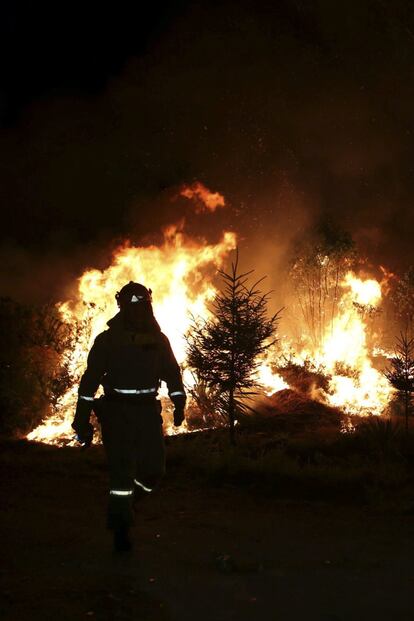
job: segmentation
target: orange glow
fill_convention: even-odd
[[[200,182],[196,182],[192,185],[183,187],[180,193],[183,196],[191,200],[196,199],[199,206],[197,211],[201,211],[204,209],[214,212],[219,207],[225,207],[225,198],[218,192],[213,193]]]
[[[366,320],[360,310],[365,307],[376,308],[380,305],[382,296],[381,285],[377,280],[358,278],[353,272],[348,272],[341,284],[342,294],[332,326],[326,327],[320,348],[308,346],[293,357],[293,361],[302,365],[306,359],[312,360],[317,367],[324,369],[326,374],[331,376],[329,390],[321,396],[327,403],[341,408],[348,413],[359,414],[381,414],[392,394],[392,389],[383,374],[373,367],[373,359],[378,349],[370,351],[367,342],[367,327]]]
[[[75,350],[68,353],[72,375],[79,381],[85,367],[87,354],[96,336],[106,328],[106,322],[119,311],[113,295],[125,284],[131,280],[152,288],[154,313],[163,331],[168,337],[179,363],[183,363],[185,359],[185,344],[184,335],[190,326],[190,315],[207,316],[207,304],[214,297],[216,290],[212,283],[212,278],[231,250],[235,248],[236,238],[233,233],[225,232],[219,244],[211,245],[187,238],[180,230],[173,226],[165,230],[163,246],[134,247],[129,242],[115,251],[111,265],[104,271],[93,269],[87,270],[79,280],[76,299],[62,304],[58,307],[64,319],[70,323],[81,322],[82,328]],[[54,415],[28,435],[28,439],[53,443],[69,442],[73,435],[70,425],[73,417],[77,396],[77,380],[74,387],[61,398]]]
[[[128,242],[115,251],[111,265],[105,270],[88,269],[79,280],[75,298],[58,306],[65,321],[82,326],[75,350],[66,352],[75,384],[60,400],[53,415],[28,435],[28,439],[58,444],[74,442],[71,424],[76,403],[78,382],[84,370],[87,354],[96,335],[106,329],[106,322],[118,311],[114,294],[131,279],[153,289],[154,313],[162,329],[169,338],[178,361],[185,367],[185,335],[190,325],[190,315],[208,317],[208,304],[216,294],[213,278],[218,268],[222,268],[227,257],[236,245],[236,237],[234,233],[225,232],[220,242],[214,245],[189,238],[174,225],[164,231],[164,242],[159,246],[137,247]],[[292,343],[285,338],[279,343],[279,348],[292,362],[301,365],[310,360],[330,377],[329,389],[315,391],[314,397],[353,414],[380,414],[389,401],[392,390],[383,374],[374,367],[375,352],[383,352],[378,346],[371,352],[367,342],[368,325],[365,309],[378,309],[382,299],[382,285],[374,279],[359,278],[350,270],[340,284],[341,293],[336,315],[326,328],[319,347],[312,345],[312,339],[303,334],[303,341],[309,343],[292,355]],[[290,386],[272,369],[281,351],[268,351],[257,372],[257,378],[268,396]],[[177,432],[171,422],[171,414],[166,403],[165,432],[172,434]],[[190,373],[184,369],[184,381],[190,386],[194,381]],[[184,423],[180,431],[188,431]]]

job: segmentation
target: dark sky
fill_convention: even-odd
[[[97,4],[65,2],[4,2],[0,8],[2,58],[0,90],[0,190],[4,216],[0,249],[0,280],[3,293],[38,297],[56,289],[56,282],[75,276],[83,267],[105,261],[108,245],[128,234],[137,239],[156,233],[161,226],[186,214],[194,230],[216,233],[224,226],[232,225],[246,237],[245,245],[265,247],[269,261],[296,236],[304,233],[321,218],[328,218],[352,232],[362,252],[374,263],[381,262],[394,269],[403,269],[414,260],[412,247],[414,183],[414,7],[408,2],[321,0],[150,3],[122,2]],[[225,195],[230,206],[213,221],[211,216],[189,217],[187,201],[170,201],[177,186],[197,180]]]

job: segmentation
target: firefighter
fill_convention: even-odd
[[[80,443],[87,447],[92,443],[94,429],[89,419],[93,409],[101,425],[102,438],[108,462],[110,487],[107,520],[108,528],[113,531],[115,550],[120,551],[130,550],[132,546],[130,531],[133,521],[133,503],[151,493],[165,472],[165,454],[160,401],[156,398],[161,379],[166,382],[170,398],[174,405],[174,424],[179,427],[184,420],[186,396],[180,370],[167,337],[162,333],[153,313],[150,289],[131,281],[116,294],[119,311],[108,323],[108,329],[97,336],[88,356],[87,368],[80,382],[76,412],[72,426]],[[94,399],[95,392],[102,383],[105,395],[99,399]]]

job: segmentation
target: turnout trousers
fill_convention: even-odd
[[[160,401],[151,398],[141,402],[137,400],[103,398],[99,407],[98,417],[101,425],[102,438],[108,462],[110,487],[107,520],[108,528],[113,529],[131,526],[133,522],[133,501],[151,492],[165,473],[165,454]]]

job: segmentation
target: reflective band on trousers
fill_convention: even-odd
[[[171,393],[170,392],[170,397],[175,396],[186,396],[186,393],[182,391],[176,391]]]
[[[114,388],[113,390],[118,393],[125,394],[135,394],[133,395],[142,394],[148,394],[152,393],[156,394],[157,390],[156,388],[142,389],[118,389]]]
[[[83,395],[79,395],[79,399],[85,400],[88,401],[94,401],[94,397],[85,396]]]
[[[133,490],[110,490],[110,495],[121,496],[128,496],[133,495]]]
[[[143,484],[137,480],[135,479],[134,478],[134,483],[145,491],[147,492],[151,492],[152,490],[152,488],[147,487]]]

